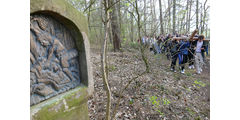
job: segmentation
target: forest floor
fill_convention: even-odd
[[[185,74],[181,74],[178,68],[176,73],[170,71],[170,62],[165,55],[155,55],[147,51],[146,51],[150,66],[150,72],[138,77],[135,81],[132,82],[128,88],[124,91],[121,99],[119,108],[117,111],[116,118],[120,120],[192,120],[206,120],[210,119],[210,74],[209,55],[206,59],[202,74],[198,75],[194,69],[188,69],[188,65],[186,65]],[[137,76],[145,71],[145,66],[141,58],[141,55],[139,51],[135,49],[127,49],[123,52],[108,52],[109,78],[109,82],[112,93],[112,112],[115,107],[116,102],[119,97],[119,91],[125,87],[129,80]],[[89,97],[88,104],[89,115],[91,120],[100,120],[105,119],[105,113],[107,97],[104,87],[101,70],[101,61],[100,50],[91,49],[91,59],[93,72],[94,86],[94,91],[93,96]]]

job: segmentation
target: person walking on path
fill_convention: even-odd
[[[202,67],[204,63],[203,62],[203,58],[202,54],[201,54],[204,49],[205,49],[203,45],[203,41],[204,37],[205,36],[201,35],[198,37],[198,39],[196,47],[195,59],[196,69],[198,74],[201,74],[202,70]]]
[[[188,57],[189,69],[194,69],[194,57],[195,49],[194,49],[196,46],[196,42],[194,41],[189,41],[190,43],[188,54]]]
[[[179,53],[178,49],[179,45],[177,40],[174,40],[170,42],[170,46],[171,60],[171,71],[172,71],[176,72],[175,68],[177,59],[178,57],[178,51]]]
[[[180,50],[181,55],[179,56],[181,56],[181,60],[182,60],[180,65],[181,69],[181,73],[184,74],[185,72],[185,63],[187,63],[188,57],[189,52],[188,54],[188,49],[190,45],[190,44],[187,39],[185,36],[185,38],[182,42],[182,44]]]

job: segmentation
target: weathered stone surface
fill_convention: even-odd
[[[31,0],[30,5],[31,22],[30,29],[31,30],[30,35],[30,60],[31,68],[30,72],[31,96],[31,120],[88,120],[87,98],[93,91],[93,83],[90,59],[90,50],[88,38],[88,27],[86,17],[64,0]]]
[[[32,107],[31,108],[31,119],[34,120],[87,120],[89,119],[88,114],[87,102],[88,98],[86,97],[88,93],[87,92],[87,88],[85,87],[79,86],[81,87],[78,87],[65,93],[59,95],[49,99],[48,100],[36,105]]]
[[[80,84],[79,62],[78,55],[78,51],[76,50],[75,41],[73,37],[67,28],[49,15],[41,15],[31,15],[30,26],[30,33],[31,39],[30,44],[31,42],[30,51],[31,56],[30,58],[31,62],[31,66],[30,70],[31,74],[31,105],[38,103],[50,97],[54,96],[67,90],[75,87]]]
[[[53,17],[62,23],[69,31],[73,36],[75,38],[76,46],[77,49],[79,54],[80,71],[80,75],[81,83],[87,86],[88,86],[89,95],[91,95],[93,91],[94,82],[91,76],[92,74],[91,70],[90,57],[89,47],[84,44],[89,44],[88,37],[88,26],[86,17],[72,6],[64,0],[31,0],[30,3],[30,13],[33,14],[42,14],[49,15]],[[86,38],[82,36],[82,32],[86,34]]]
[[[92,70],[90,60],[91,59],[90,52],[90,44],[86,33],[85,32],[81,32],[84,40],[85,50],[86,56],[85,56],[87,60],[85,61],[80,61],[81,64],[87,64],[87,67],[88,71],[85,71],[85,73],[83,74],[87,74],[89,80],[88,83],[88,91],[89,95],[93,94],[94,88],[94,84]],[[84,69],[87,69],[86,68],[82,67],[79,68],[82,69],[81,71],[84,71]],[[84,63],[81,63],[82,62]]]

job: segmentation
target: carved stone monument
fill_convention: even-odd
[[[75,46],[75,41],[67,29],[53,18],[49,16],[43,15],[31,15],[30,26],[30,57],[31,65],[30,72],[31,78],[30,76],[31,82],[31,105],[38,103],[48,98],[63,92],[67,90],[75,87],[80,84],[80,81],[78,53]]]
[[[31,119],[52,119],[50,120],[59,119],[88,119],[87,110],[87,98],[93,91],[93,83],[90,63],[89,46],[87,34],[88,32],[87,22],[84,16],[64,0],[31,0],[30,31],[30,91]]]

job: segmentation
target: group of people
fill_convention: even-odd
[[[197,35],[193,36],[198,39],[194,40],[189,40],[189,35],[177,35],[179,34],[173,35],[170,34],[165,37],[161,35],[162,36],[154,37],[149,37],[147,36],[142,38],[142,43],[150,46],[150,51],[154,52],[155,54],[159,54],[161,53],[166,54],[168,59],[171,60],[171,68],[170,66],[171,71],[177,72],[176,71],[175,66],[178,58],[180,72],[184,74],[185,72],[185,67],[188,62],[188,68],[191,69],[196,69],[197,74],[201,74],[205,59],[205,51],[208,56],[208,46],[209,42],[207,41],[203,41],[205,36],[201,35]],[[176,39],[177,37],[182,38],[180,39]]]

